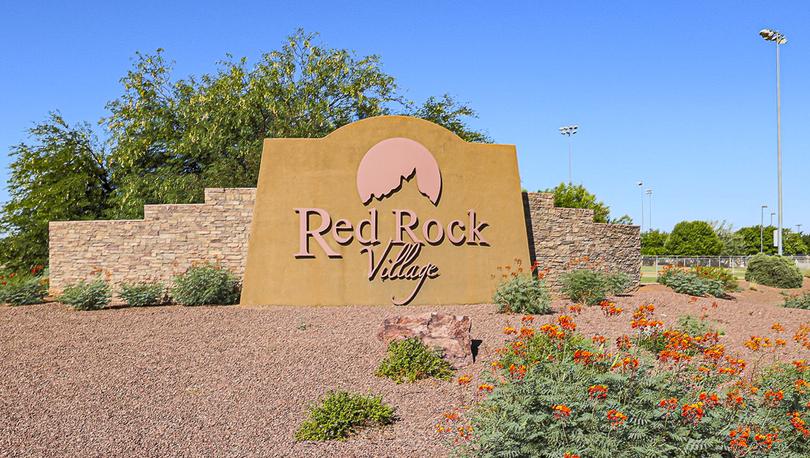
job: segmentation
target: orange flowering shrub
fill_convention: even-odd
[[[510,453],[516,456],[560,457],[565,456],[681,456],[755,457],[810,456],[810,367],[805,359],[757,370],[757,360],[751,363],[730,353],[719,342],[719,332],[690,326],[691,333],[681,329],[664,329],[651,303],[637,307],[630,319],[633,332],[610,343],[602,336],[587,338],[577,334],[574,318],[567,314],[537,325],[536,332],[510,333],[510,340],[497,354],[481,401],[470,417],[472,433],[460,447],[476,456],[497,456]],[[748,346],[755,358],[776,348],[772,336],[753,336]],[[800,325],[790,345],[810,346],[810,324]],[[658,347],[642,344],[645,339],[657,339]],[[774,333],[786,332],[785,326],[773,326]],[[524,329],[536,326],[531,322],[523,322]],[[605,301],[603,311],[614,307]]]

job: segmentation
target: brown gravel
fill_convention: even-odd
[[[519,317],[495,314],[495,306],[409,307],[196,307],[123,308],[94,312],[75,312],[57,303],[39,306],[0,307],[0,456],[444,456],[450,450],[434,428],[442,413],[472,402],[478,377],[502,341],[502,327],[519,322]],[[441,311],[472,316],[473,338],[482,340],[476,364],[459,372],[475,376],[470,386],[434,381],[398,385],[372,375],[386,348],[374,338],[378,326],[386,316]],[[618,318],[604,319],[598,307],[585,310],[577,319],[579,330],[588,335],[598,332],[612,338],[628,331],[631,308],[643,303],[656,303],[658,316],[672,324],[679,315],[707,313],[725,332],[722,341],[729,351],[747,355],[742,343],[752,334],[773,336],[771,323],[782,322],[788,341],[801,322],[810,322],[810,311],[784,309],[777,306],[782,300],[778,290],[760,287],[758,291],[744,290],[734,300],[690,299],[657,285],[644,287],[633,295],[615,299],[627,311]],[[389,427],[365,431],[345,442],[295,443],[292,436],[298,424],[306,417],[307,405],[331,389],[380,394],[397,409],[399,421]],[[776,358],[808,357],[807,352],[791,342]],[[557,300],[555,310],[563,309],[569,303]]]

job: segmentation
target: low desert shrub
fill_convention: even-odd
[[[632,280],[628,274],[621,272],[615,272],[617,273],[607,274],[606,279],[608,287],[608,291],[613,295],[619,295],[628,292],[632,284]]]
[[[676,268],[668,268],[658,275],[658,282],[672,289],[677,293],[686,294],[694,296],[712,296],[720,298],[728,297],[721,281],[707,278],[702,278],[693,272]]]
[[[134,307],[138,307],[162,305],[168,303],[168,298],[166,292],[166,287],[161,283],[156,282],[152,283],[146,283],[122,284],[120,294],[121,298],[130,306]]]
[[[183,274],[174,279],[174,286],[172,290],[172,297],[177,303],[188,306],[207,305],[228,305],[237,303],[239,299],[240,288],[239,283],[235,276],[227,270],[211,265],[206,265],[191,268]]]
[[[762,254],[757,254],[749,259],[747,266],[745,277],[747,281],[778,288],[801,288],[803,280],[802,275],[795,262],[788,258],[777,256],[773,256]]]
[[[590,306],[595,305],[606,298],[612,291],[607,275],[601,272],[585,269],[577,269],[562,274],[560,278],[561,286],[561,292],[572,301]]]
[[[545,314],[551,313],[551,297],[544,283],[530,275],[517,275],[498,286],[493,298],[494,303],[498,305],[500,313]]]
[[[801,295],[791,296],[786,297],[783,306],[789,308],[805,309],[806,310],[810,309],[810,293],[806,293]]]
[[[692,270],[697,276],[704,279],[717,280],[723,285],[724,290],[730,292],[739,290],[738,282],[736,278],[729,270],[719,267],[713,267],[695,266]]]
[[[0,284],[0,304],[19,305],[27,305],[44,303],[44,299],[47,294],[47,279],[40,277],[26,275],[22,276],[11,274],[10,278],[3,278]]]
[[[488,382],[477,389],[485,394],[480,404],[448,430],[455,434],[468,420],[474,434],[460,437],[459,455],[481,456],[550,457],[574,456],[591,457],[724,457],[753,456],[786,457],[810,456],[807,403],[810,399],[810,391],[805,380],[810,369],[804,359],[772,367],[763,372],[743,375],[746,362],[729,353],[714,339],[704,339],[681,334],[672,336],[657,357],[638,351],[631,336],[622,336],[614,344],[595,337],[593,345],[575,332],[576,325],[571,317],[561,315],[556,322],[515,333],[497,353]],[[632,317],[638,335],[661,332],[652,306],[641,306]],[[807,347],[810,326],[805,325],[802,336]],[[752,352],[764,351],[754,343]]]
[[[58,299],[59,302],[72,306],[75,310],[97,310],[105,307],[109,305],[111,300],[111,290],[107,282],[100,278],[90,282],[81,281],[66,287],[63,293]]]
[[[432,350],[425,345],[417,338],[393,340],[389,343],[387,356],[380,365],[376,373],[378,377],[387,377],[398,383],[406,382],[411,383],[421,379],[434,378],[445,380],[452,378],[453,370],[449,362],[443,359],[441,350]]]
[[[386,425],[393,422],[395,409],[383,403],[381,397],[360,395],[339,391],[328,393],[320,404],[311,408],[308,419],[303,423],[295,434],[296,441],[307,441],[344,440],[351,434],[361,428],[376,425]]]

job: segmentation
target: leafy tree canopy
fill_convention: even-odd
[[[665,244],[666,254],[671,255],[694,256],[712,256],[719,255],[724,245],[710,224],[704,221],[682,221],[675,226],[669,236]]]
[[[548,189],[540,192],[548,192],[554,194],[554,202],[555,206],[563,208],[579,208],[592,209],[594,212],[594,221],[600,223],[605,223],[609,222],[609,207],[601,201],[598,201],[595,195],[589,192],[584,186],[561,183],[554,188]],[[623,222],[620,224],[627,224]]]
[[[740,228],[737,232],[744,244],[744,255],[753,255],[760,252],[760,225]],[[784,241],[783,254],[790,255],[804,254],[808,252],[808,248],[800,234],[793,232],[789,229],[783,228],[783,239]],[[762,241],[763,253],[772,255],[777,253],[778,249],[773,243],[773,233],[777,228],[773,226],[766,226],[762,228]]]
[[[667,255],[665,244],[669,235],[666,232],[657,230],[651,230],[641,234],[641,254],[646,256]]]
[[[24,268],[47,261],[47,225],[50,220],[142,217],[144,203],[201,203],[205,187],[251,187],[256,185],[263,138],[281,137],[321,137],[346,124],[369,117],[388,114],[405,114],[421,117],[440,124],[468,141],[489,142],[489,138],[466,123],[476,112],[448,95],[429,98],[420,105],[406,99],[399,90],[394,77],[383,71],[379,56],[358,56],[349,50],[327,48],[317,42],[317,36],[300,30],[290,36],[281,49],[263,54],[255,65],[228,56],[213,73],[179,79],[172,77],[172,65],[159,48],[154,54],[137,54],[132,69],[121,79],[123,94],[107,104],[109,115],[100,122],[103,140],[97,139],[88,124],[68,125],[58,113],[29,130],[30,140],[11,149],[10,199],[0,211],[0,232],[5,234],[0,244],[0,264],[8,268]]]

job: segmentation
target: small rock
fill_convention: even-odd
[[[469,317],[434,312],[416,315],[398,316],[385,319],[378,333],[378,338],[388,344],[391,340],[418,337],[422,343],[431,348],[438,348],[442,350],[445,358],[456,368],[473,363],[470,332],[471,328],[471,321]]]

